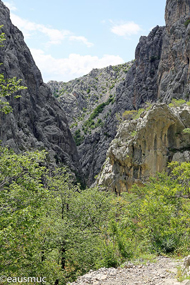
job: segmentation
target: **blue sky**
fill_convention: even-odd
[[[98,68],[123,63],[134,59],[135,49],[141,35],[148,35],[151,29],[157,25],[162,26],[165,24],[164,18],[165,6],[166,0],[153,1],[151,0],[85,0],[56,0],[52,1],[42,0],[8,0],[3,2],[10,8],[12,21],[24,34],[25,40],[31,51],[35,61],[42,73],[43,78],[45,82],[52,80],[65,81],[65,82],[88,73],[94,68]]]

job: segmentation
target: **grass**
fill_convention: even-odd
[[[186,273],[185,270],[184,271],[180,265],[178,268],[177,266],[177,273],[176,277],[179,282],[181,282],[185,280],[190,280],[190,276],[187,275],[187,271]]]

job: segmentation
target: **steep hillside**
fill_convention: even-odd
[[[100,104],[105,103],[111,98],[113,99],[108,102],[113,104],[115,97],[116,93],[116,89],[120,82],[124,80],[128,71],[131,67],[133,62],[129,62],[127,63],[115,66],[110,66],[105,68],[99,69],[94,69],[88,74],[80,78],[75,79],[70,81],[66,83],[64,82],[50,81],[47,83],[51,89],[55,97],[58,97],[58,100],[63,108],[68,119],[69,124],[71,127],[73,132],[80,127],[87,130],[84,134],[96,129],[96,122],[91,126],[85,128],[84,121],[88,120],[94,109],[98,107]],[[101,114],[106,115],[107,113],[102,107]],[[95,121],[97,121],[100,114],[99,112],[97,118]]]
[[[49,87],[45,84],[43,82],[41,74],[35,63],[29,50],[24,41],[23,34],[11,23],[9,10],[0,0],[0,13],[1,25],[3,25],[2,32],[5,32],[6,40],[4,46],[0,48],[0,62],[4,63],[0,67],[0,73],[4,74],[6,78],[16,77],[22,80],[22,84],[28,88],[28,89],[22,92],[22,97],[18,99],[10,98],[10,104],[13,109],[13,113],[6,115],[1,114],[0,137],[4,145],[8,145],[17,152],[25,150],[35,149],[35,148],[48,150],[51,158],[57,162],[61,162],[70,166],[70,168],[79,173],[81,172],[77,150],[68,126],[66,117],[58,101],[53,97]]]
[[[88,183],[91,184],[94,180],[94,176],[97,175],[106,157],[106,152],[109,146],[109,144],[116,134],[118,114],[122,115],[125,110],[135,110],[141,107],[147,102],[164,102],[169,103],[172,98],[189,100],[190,89],[189,88],[189,68],[190,48],[189,44],[190,24],[190,0],[177,1],[167,0],[165,13],[166,27],[155,27],[147,37],[141,37],[135,53],[135,61],[127,73],[125,77],[117,87],[114,101],[110,109],[109,117],[104,121],[104,125],[95,132],[88,134],[83,138],[82,133],[78,132],[76,135],[80,142],[80,146],[78,147],[80,159],[86,177],[88,177]]]
[[[111,66],[101,69],[94,69],[88,74],[80,78],[71,81],[67,83],[52,81],[48,82],[48,83],[55,97],[57,97],[61,105],[65,112],[69,122],[71,130],[74,136],[75,141],[77,145],[81,163],[87,182],[89,185],[94,181],[94,177],[100,170],[105,159],[105,155],[111,141],[115,135],[115,126],[108,131],[107,125],[109,125],[111,114],[120,83],[123,82],[133,63],[132,61],[125,64],[115,66]],[[99,145],[100,140],[102,142],[100,146]]]

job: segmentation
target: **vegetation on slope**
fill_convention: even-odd
[[[114,104],[116,95],[116,89],[126,76],[126,74],[132,66],[133,62],[127,62],[129,63],[122,64],[115,66],[109,66],[105,68],[99,69],[94,69],[88,74],[80,78],[71,81],[66,83],[62,82],[51,81],[48,83],[53,93],[58,99],[64,110],[67,117],[70,128],[72,133],[76,140],[78,147],[84,140],[77,139],[76,135],[79,134],[78,130],[80,130],[81,138],[85,138],[87,136],[96,132],[100,132],[101,128],[109,117],[112,109],[112,104]]]
[[[63,168],[48,169],[48,162],[47,153],[35,151],[17,154],[5,147],[0,147],[0,276],[12,277],[15,284],[21,284],[15,280],[18,278],[35,276],[39,278],[44,277],[47,285],[57,284],[61,285],[92,269],[96,269],[100,267],[116,267],[126,260],[139,257],[145,253],[182,255],[188,253],[190,234],[190,163],[170,163],[171,175],[169,176],[165,173],[159,174],[143,187],[134,185],[130,192],[117,197],[112,193],[108,193],[96,188],[81,190],[80,185],[76,185],[72,180],[72,176],[67,169]],[[7,96],[23,88],[17,88],[19,84],[16,80],[5,82],[2,75],[0,83],[2,97]],[[107,102],[98,106],[91,115],[91,121],[96,118],[106,105],[110,103],[111,97]],[[9,105],[1,107],[4,113],[10,112]],[[77,139],[82,139],[78,132]],[[134,114],[139,116],[140,112]]]
[[[22,154],[16,154],[6,148],[0,147],[0,168],[0,271],[0,275],[21,277],[42,276],[46,277],[46,284],[63,284],[92,269],[103,267],[116,267],[127,260],[139,257],[145,253],[182,255],[187,253],[189,248],[190,228],[190,219],[189,215],[190,207],[190,163],[179,164],[175,163],[170,164],[171,177],[165,173],[159,174],[143,187],[134,186],[130,193],[124,193],[118,197],[111,193],[104,192],[99,189],[92,189],[80,190],[79,185],[74,185],[72,177],[65,168],[59,168],[52,170],[47,170],[46,152],[29,152]]]

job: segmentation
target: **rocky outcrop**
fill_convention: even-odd
[[[134,263],[128,262],[124,263],[120,268],[102,268],[96,271],[91,270],[90,272],[78,278],[76,282],[66,284],[68,285],[84,285],[88,284],[95,285],[121,285],[125,284],[130,285],[162,285],[190,285],[190,280],[185,280],[181,282],[178,282],[176,277],[177,273],[177,267],[182,266],[182,261],[160,256],[155,259],[154,263],[148,262],[141,264],[138,260],[133,262]],[[190,276],[190,270],[187,275]]]
[[[45,84],[43,82],[41,74],[35,63],[29,50],[24,41],[23,34],[11,22],[8,8],[0,0],[0,13],[1,25],[3,25],[2,32],[5,32],[6,40],[4,46],[0,48],[0,62],[4,63],[0,67],[0,73],[4,74],[6,78],[17,77],[18,79],[22,79],[22,85],[27,86],[27,90],[22,92],[22,97],[17,99],[10,98],[10,104],[13,108],[13,112],[7,115],[1,114],[0,119],[0,138],[2,141],[3,145],[7,145],[14,149],[16,152],[33,149],[45,149],[49,151],[50,157],[57,162],[60,162],[68,165],[75,172],[80,173],[80,168],[77,150],[68,126],[67,120],[61,107],[57,100],[53,97],[49,87]]]
[[[117,193],[129,190],[133,183],[141,184],[147,181],[150,176],[154,176],[156,172],[160,172],[167,169],[168,162],[175,161],[190,161],[190,134],[183,132],[184,129],[190,128],[190,107],[185,104],[180,107],[172,108],[163,103],[158,104],[154,104],[150,110],[142,112],[139,118],[132,120],[123,122],[120,126],[114,140],[112,141],[107,153],[107,158],[102,168],[102,172],[97,179],[98,184],[103,186]]]

